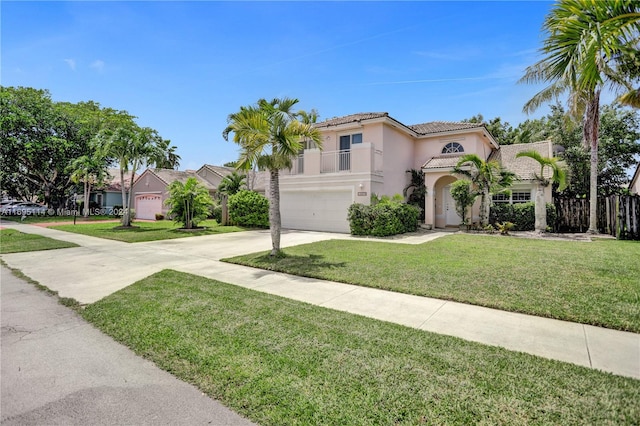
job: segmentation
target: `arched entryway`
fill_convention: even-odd
[[[434,187],[433,185],[435,227],[442,228],[449,226],[459,226],[461,220],[455,210],[455,203],[451,196],[450,191],[451,184],[457,180],[456,177],[449,175],[445,175],[436,180]]]

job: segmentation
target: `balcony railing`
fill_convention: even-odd
[[[326,173],[345,172],[351,170],[351,151],[347,150],[343,150],[337,151],[322,152],[321,157],[321,173]]]

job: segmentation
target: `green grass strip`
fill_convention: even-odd
[[[591,243],[582,242],[541,240],[496,236],[470,235],[452,235],[419,245],[411,245],[349,240],[332,240],[286,248],[284,258],[270,258],[267,251],[224,260],[230,262],[287,273],[460,302],[628,331],[640,332],[640,241],[597,240]]]
[[[621,377],[573,365],[439,335],[302,303],[187,274],[165,270],[132,285],[86,308],[81,315],[105,332],[176,376],[197,386],[204,392],[261,425],[383,425],[406,424],[635,424],[640,416],[640,381]]]
[[[75,225],[65,225],[53,226],[52,229],[61,230],[96,237],[131,243],[171,239],[207,235],[244,231],[244,228],[233,226],[220,226],[213,220],[204,221],[198,225],[207,228],[199,231],[186,232],[178,230],[182,225],[166,220],[168,221],[146,222],[135,222],[133,228],[119,229],[119,223],[79,223]]]
[[[12,229],[4,229],[0,231],[0,254],[24,252],[55,249],[77,247],[77,244],[53,239],[39,235],[23,233]]]

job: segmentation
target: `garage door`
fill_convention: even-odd
[[[155,215],[158,213],[162,213],[162,200],[160,195],[152,194],[146,194],[137,196],[136,195],[135,202],[135,217],[139,219],[146,219],[155,220]]]
[[[350,232],[347,216],[349,207],[353,202],[352,191],[331,191],[313,192],[300,191],[296,192],[281,192],[280,197],[282,228],[345,233]]]

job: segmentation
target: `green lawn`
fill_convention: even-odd
[[[81,314],[100,329],[176,376],[199,387],[205,393],[261,425],[379,425],[412,424],[636,424],[640,416],[640,381],[600,372],[586,368],[422,331],[290,300],[175,271],[162,271],[87,307]]]
[[[419,245],[413,245],[360,241],[333,240],[285,248],[286,257],[271,259],[266,252],[226,259],[230,262],[299,275],[355,284],[364,286],[485,306],[506,310],[636,332],[640,332],[640,242],[608,240],[598,240],[590,243],[580,242],[539,240],[479,235],[452,235]]]
[[[64,248],[77,247],[77,245],[69,242],[61,241],[38,235],[24,233],[11,229],[0,230],[0,254],[34,251]]]
[[[97,237],[132,243],[150,241],[180,238],[195,236],[216,234],[242,231],[245,229],[234,226],[220,226],[213,220],[208,220],[198,224],[207,228],[203,230],[195,232],[185,232],[177,230],[182,226],[171,221],[165,220],[166,221],[148,222],[134,222],[136,228],[124,229],[117,229],[119,223],[95,223],[89,224],[85,223],[73,225],[65,225],[53,226],[52,229],[56,229],[71,232]]]

